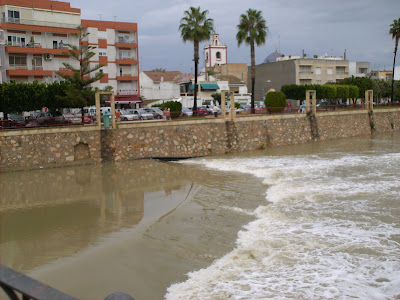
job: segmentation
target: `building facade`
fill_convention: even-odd
[[[101,70],[105,75],[100,81],[92,85],[101,89],[108,85],[112,87],[118,101],[123,101],[127,99],[131,101],[139,101],[138,53],[137,30],[137,24],[133,23],[81,20],[81,10],[77,8],[72,8],[68,2],[64,2],[48,0],[0,0],[1,23],[0,28],[4,33],[5,44],[4,55],[5,61],[2,67],[5,71],[5,77],[3,81],[27,82],[31,83],[36,80],[40,82],[53,82],[61,79],[55,72],[68,72],[63,63],[70,63],[74,68],[79,68],[79,62],[71,59],[64,53],[69,49],[68,45],[74,45],[79,47],[79,39],[72,34],[79,34],[78,26],[83,26],[89,34],[84,44],[98,47],[92,51],[97,54],[90,61],[92,65],[99,64],[105,65]]]
[[[372,70],[371,73],[371,79],[382,79],[386,81],[392,80],[393,78],[393,71],[385,70]]]
[[[349,77],[349,61],[342,58],[338,58],[329,56],[316,57],[312,58],[294,58],[290,56],[278,58],[276,62],[269,62],[258,65],[256,67],[255,101],[260,103],[268,90],[271,88],[278,90],[285,84],[295,84],[299,85],[306,84],[320,84],[333,83],[343,79]],[[251,73],[249,69],[248,87],[251,91]]]
[[[185,75],[178,71],[142,71],[140,74],[140,90],[144,101],[163,100],[171,100],[174,98],[180,97],[180,87],[179,80]]]
[[[371,71],[370,68],[370,63],[368,62],[349,62],[349,77],[353,77],[351,76],[358,77],[366,77],[370,76]]]
[[[205,68],[211,68],[217,65],[227,64],[227,46],[221,43],[219,39],[219,34],[216,33],[212,34],[212,39],[209,45],[204,46],[204,56]]]

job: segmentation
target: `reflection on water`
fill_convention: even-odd
[[[90,166],[0,174],[0,188],[1,192],[0,205],[0,251],[2,263],[22,271],[27,271],[50,261],[73,254],[91,245],[95,245],[104,235],[127,228],[131,228],[140,223],[145,213],[145,206],[149,207],[149,215],[164,214],[171,210],[188,196],[192,186],[189,177],[176,176],[177,166],[153,161],[141,161],[134,164],[105,164],[101,166]],[[152,211],[152,206],[158,207],[159,212]]]
[[[234,247],[237,231],[254,216],[229,210],[232,205],[252,210],[263,201],[263,189],[258,181],[246,181],[246,177],[239,174],[226,174],[206,170],[188,165],[147,160],[120,163],[109,163],[101,165],[39,170],[0,174],[0,259],[2,263],[81,299],[103,298],[109,293],[120,290],[134,295],[136,299],[161,299],[168,286],[178,280],[184,280],[185,274],[194,268],[205,267],[213,260]],[[243,184],[253,190],[245,191]]]

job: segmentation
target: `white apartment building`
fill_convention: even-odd
[[[91,63],[105,65],[101,70],[106,75],[99,81],[92,85],[101,89],[108,85],[113,87],[117,103],[124,104],[140,102],[138,67],[137,24],[120,22],[81,20],[81,10],[77,8],[72,8],[68,2],[64,2],[48,0],[0,0],[0,6],[1,18],[0,29],[4,31],[5,47],[4,63],[1,67],[4,71],[3,81],[32,82],[36,80],[40,82],[52,82],[61,78],[55,72],[68,72],[63,63],[68,63],[79,68],[79,63],[69,58],[65,53],[68,48],[67,44],[78,46],[78,38],[71,34],[79,33],[78,26],[83,26],[89,34],[84,43],[98,48],[93,50],[97,54],[91,59]]]

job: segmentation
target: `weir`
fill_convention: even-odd
[[[322,112],[315,115],[309,114],[249,115],[229,120],[223,118],[145,123],[117,123],[114,129],[103,130],[95,125],[76,126],[68,128],[47,128],[0,131],[0,172],[99,163],[103,161],[118,161],[149,158],[172,159],[222,155],[229,153],[252,151],[269,147],[275,147],[365,135],[400,130],[400,108],[391,108],[372,111],[360,110]]]

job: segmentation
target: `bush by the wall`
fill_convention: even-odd
[[[164,111],[165,110],[169,108],[171,113],[171,118],[176,118],[180,116],[182,109],[182,105],[180,102],[174,101],[167,101],[169,102],[164,102],[161,107]]]
[[[277,92],[268,92],[265,98],[264,102],[267,109],[271,112],[280,112],[284,110],[286,106],[286,97],[284,93],[280,91],[275,91]]]

